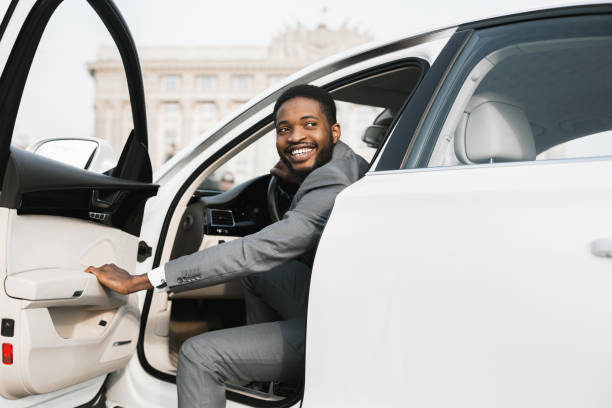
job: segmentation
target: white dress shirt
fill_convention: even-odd
[[[150,271],[147,276],[151,284],[156,290],[163,291],[167,291],[168,289],[166,282],[165,270],[163,265]]]

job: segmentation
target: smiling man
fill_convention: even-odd
[[[254,234],[176,259],[144,275],[132,275],[114,265],[105,265],[99,268],[89,267],[87,271],[95,274],[102,284],[120,293],[127,293],[157,287],[176,292],[214,285],[241,277],[245,293],[247,326],[209,332],[189,339],[181,346],[177,374],[179,407],[225,407],[225,382],[241,384],[256,381],[299,382],[304,376],[306,309],[311,268],[316,248],[338,193],[364,175],[368,166],[367,162],[339,140],[341,131],[336,119],[335,103],[327,92],[315,86],[300,85],[284,91],[275,104],[274,117],[277,135],[276,146],[281,161],[270,171],[286,184],[293,185],[295,193],[290,206],[280,220]]]
[[[340,137],[340,125],[335,122],[335,110],[330,109],[328,103],[304,96],[292,96],[304,94],[301,90],[310,88],[298,87],[284,93],[277,102],[275,112],[277,136],[277,150],[282,161],[290,170],[293,174],[303,179],[314,169],[319,167],[330,161],[333,149]]]

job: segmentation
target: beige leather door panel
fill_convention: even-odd
[[[129,270],[134,270],[139,238],[95,222],[53,216],[17,215],[14,210],[0,209],[0,214],[7,234],[6,249],[2,248],[0,260],[5,266],[0,295],[0,306],[2,317],[14,320],[14,337],[2,340],[9,341],[13,347],[13,363],[0,365],[0,395],[6,398],[15,398],[54,391],[118,369],[125,365],[134,352],[138,338],[139,324],[139,311],[136,295],[124,296],[104,289],[93,275],[83,272],[87,266],[114,263]]]

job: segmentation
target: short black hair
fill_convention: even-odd
[[[276,101],[273,113],[274,121],[275,125],[278,111],[283,104],[289,100],[298,97],[302,97],[312,99],[319,103],[322,111],[326,117],[330,126],[336,123],[336,106],[334,101],[330,94],[325,90],[316,86],[303,84],[301,85],[294,86],[285,90]]]

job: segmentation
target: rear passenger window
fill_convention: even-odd
[[[586,16],[535,21],[486,29],[476,33],[457,62],[440,93],[431,115],[420,137],[429,141],[429,167],[541,160],[566,159],[612,156],[612,42],[612,19],[608,16]]]
[[[536,160],[570,159],[607,156],[612,156],[612,130],[609,130],[582,137],[565,142],[552,147],[540,153],[536,156]]]

